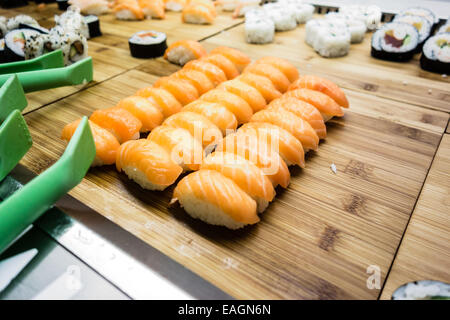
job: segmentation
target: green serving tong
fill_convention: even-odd
[[[27,105],[27,100],[25,94],[17,76],[18,75],[11,75],[0,89],[0,123],[6,119],[10,114],[13,110],[17,110],[22,111]]]
[[[29,60],[6,63],[0,64],[0,74],[6,74],[31,71],[47,69],[58,68],[64,67],[63,55],[61,50],[57,50]]]
[[[28,226],[47,210],[63,195],[69,191],[74,187],[83,179],[95,157],[96,151],[95,145],[88,121],[87,117],[84,117],[77,128],[64,153],[58,161],[45,171],[0,203],[0,253]]]
[[[30,148],[32,144],[32,139],[25,120],[19,110],[13,110],[0,127],[0,181],[4,179],[9,172],[13,169]]]
[[[91,56],[86,58],[66,67],[22,72],[16,73],[25,92],[31,92],[65,86],[87,83],[93,80],[93,65]],[[0,77],[0,85],[3,85],[9,78],[12,74],[2,74]]]

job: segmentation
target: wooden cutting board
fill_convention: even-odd
[[[311,73],[326,76],[344,87],[351,106],[342,119],[332,120],[328,125],[328,137],[320,146],[319,151],[308,155],[306,169],[291,169],[291,184],[287,190],[277,189],[277,198],[262,215],[260,224],[236,231],[210,226],[191,218],[181,208],[168,206],[174,188],[161,192],[145,191],[111,166],[91,169],[83,182],[72,191],[71,195],[236,298],[377,299],[381,290],[367,288],[368,266],[379,266],[382,284],[391,265],[449,118],[448,79],[420,70],[416,60],[406,64],[391,63],[374,60],[369,55],[369,38],[362,44],[353,46],[348,57],[333,59],[322,59],[303,43],[304,28],[277,34],[275,44],[263,46],[248,45],[243,40],[242,25],[214,35],[188,30],[189,34],[197,34],[208,49],[222,44],[242,49],[254,59],[266,55],[272,55],[288,59],[297,65],[302,73]],[[117,60],[122,62],[125,70],[107,78],[107,65],[96,64],[96,71],[106,76],[105,80],[25,115],[35,144],[21,163],[36,173],[40,173],[54,163],[64,151],[65,143],[58,138],[64,125],[97,109],[113,106],[119,100],[152,83],[159,77],[175,72],[178,68],[159,58],[131,67],[124,65],[133,62],[125,55]],[[124,33],[133,31],[132,22],[111,23],[113,18],[106,16],[101,19],[105,36],[89,42],[109,49],[105,57],[112,57],[116,49],[124,51],[123,42],[117,42]],[[192,28],[173,19],[177,24],[173,37],[183,30]],[[329,169],[332,162],[338,167],[336,175]],[[165,22],[161,21],[155,25],[163,28]],[[48,94],[42,91],[43,100]]]

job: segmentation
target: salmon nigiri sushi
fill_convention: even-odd
[[[192,136],[189,131],[182,128],[178,128],[166,126],[159,126],[153,130],[148,136],[147,139],[158,144],[166,150],[170,155],[173,161],[180,165],[184,171],[193,170],[197,170],[199,169],[204,157],[203,149],[201,143]]]
[[[327,79],[312,75],[304,75],[300,77],[295,81],[291,84],[288,90],[293,90],[298,89],[305,88],[321,92],[327,95],[335,101],[339,105],[344,108],[348,108],[349,104],[346,96],[344,92],[333,82]]]
[[[250,64],[251,60],[247,55],[240,51],[236,49],[228,47],[222,46],[218,47],[217,47],[210,51],[210,54],[220,54],[224,56],[234,63],[234,64],[240,73]]]
[[[140,185],[142,188],[150,190],[162,190],[174,183],[183,171],[182,167],[172,160],[169,154],[164,148],[149,140],[145,139],[126,141],[118,148],[116,159],[116,167],[119,172],[124,171],[126,175]]]
[[[261,140],[254,136],[238,132],[227,135],[217,146],[215,151],[217,152],[221,151],[236,154],[250,161],[260,168],[263,172],[271,181],[274,187],[281,185],[284,189],[289,185],[290,175],[287,165],[277,152],[263,140]]]
[[[321,92],[309,89],[302,88],[286,92],[285,96],[289,97],[293,97],[304,101],[311,104],[318,109],[322,116],[325,122],[329,120],[334,116],[342,117],[344,114],[340,106],[332,99],[327,95]]]
[[[215,170],[234,181],[236,184],[256,201],[259,213],[264,211],[275,196],[275,191],[271,182],[265,174],[256,165],[242,157],[232,153],[214,152],[206,157],[201,167],[202,169]]]
[[[213,64],[220,68],[225,74],[228,80],[234,79],[236,77],[240,74],[237,68],[236,67],[229,59],[222,55],[218,54],[211,54],[202,58],[201,60],[212,63]]]
[[[201,142],[204,148],[210,147],[216,144],[223,136],[221,130],[213,123],[204,116],[200,114],[192,112],[186,111],[181,112],[171,116],[162,123],[167,126],[183,128],[189,131],[192,136],[196,139]]]
[[[267,103],[282,96],[282,93],[278,91],[270,80],[266,77],[251,73],[245,73],[236,78],[237,79],[253,87],[261,93],[265,99]]]
[[[117,149],[121,146],[117,140],[114,135],[107,130],[97,125],[91,121],[89,121],[90,128],[94,139],[96,150],[96,156],[91,166],[111,165],[115,163]],[[67,141],[70,141],[78,126],[81,120],[80,119],[68,124],[64,127],[62,131],[61,138]]]
[[[288,78],[289,82],[293,82],[299,78],[299,73],[296,67],[285,59],[269,56],[271,57],[266,57],[259,59],[254,63],[257,63],[268,64],[276,68],[280,71]]]
[[[192,60],[198,59],[206,55],[207,53],[203,46],[197,41],[189,40],[179,40],[171,44],[166,50],[164,54],[164,58],[169,61],[176,64],[183,66],[188,62]]]
[[[317,151],[319,142],[319,137],[309,123],[294,114],[293,113],[283,109],[277,110],[265,109],[254,114],[250,121],[253,122],[265,122],[273,124],[278,126],[286,130],[296,137],[301,143],[305,152],[311,149]]]
[[[288,110],[309,123],[316,132],[320,139],[326,139],[326,127],[321,114],[314,106],[302,100],[297,99],[292,97],[286,97],[284,96],[279,99],[274,100],[269,104],[268,108],[277,110],[282,109]]]
[[[255,113],[260,110],[265,109],[267,105],[263,95],[259,91],[253,87],[243,82],[238,79],[235,79],[224,82],[217,87],[218,89],[222,89],[238,96],[245,100],[250,106]]]
[[[183,111],[188,111],[197,113],[202,115],[209,119],[213,123],[221,130],[223,135],[227,135],[227,132],[234,131],[236,130],[238,123],[235,115],[224,106],[222,104],[204,101],[200,100],[197,100],[183,107]]]
[[[142,126],[142,122],[131,113],[123,108],[112,108],[97,110],[90,116],[90,120],[96,124],[112,133],[117,139],[120,144],[126,141],[131,140],[139,139],[140,133],[139,133]]]
[[[160,19],[164,19],[165,17],[165,4],[163,0],[139,0],[138,2],[140,7],[141,7],[144,14],[147,18]]]
[[[159,107],[165,118],[169,117],[173,114],[178,113],[182,108],[181,103],[168,91],[162,88],[155,88],[152,86],[146,87],[137,91],[135,95],[140,96],[146,98],[154,105]]]
[[[246,193],[232,180],[218,172],[213,170],[201,170],[192,173],[183,178],[175,188],[173,196],[172,203],[178,201],[188,214],[207,223],[214,225],[224,226],[230,229],[238,229],[250,224],[254,224],[259,222],[256,202]]]
[[[182,69],[177,72],[171,75],[171,77],[173,77],[183,79],[189,81],[197,90],[199,95],[201,95],[214,88],[214,86],[210,79],[203,73],[195,70],[183,69]]]
[[[215,87],[221,83],[227,80],[225,73],[218,67],[215,65],[206,61],[198,60],[194,60],[189,62],[185,65],[183,69],[192,69],[203,73],[210,79],[214,86]]]
[[[253,73],[268,78],[272,82],[276,89],[282,93],[286,92],[290,84],[288,78],[280,71],[276,68],[268,64],[259,63],[255,63],[245,68],[244,73]]]
[[[165,8],[170,11],[178,12],[182,11],[184,7],[188,4],[189,1],[187,0],[165,0]]]
[[[183,106],[195,100],[199,97],[197,89],[187,80],[182,79],[178,78],[166,77],[160,77],[154,84],[154,88],[162,88],[166,90],[172,94]]]
[[[189,4],[183,9],[182,14],[182,20],[184,23],[199,24],[213,24],[215,17],[215,11],[211,10],[211,8],[207,5],[200,3],[193,2]]]
[[[146,17],[145,16],[142,9],[139,5],[137,1],[122,1],[113,7],[113,12],[114,12],[117,19],[122,20],[142,20]]]
[[[301,143],[289,132],[282,128],[273,124],[264,122],[250,122],[240,127],[238,133],[244,133],[248,135],[253,135],[259,139],[263,140],[279,153],[288,166],[297,165],[303,168],[305,167],[305,163],[304,150]]]
[[[238,96],[227,91],[218,89],[214,89],[206,93],[200,97],[200,100],[217,103],[221,104],[234,114],[239,124],[245,123],[249,121],[253,113],[253,111],[249,104],[243,99]]]
[[[142,125],[140,132],[146,132],[150,131],[154,128],[162,123],[164,117],[160,109],[152,104],[146,99],[142,97],[138,96],[131,96],[119,101],[116,107],[125,109],[131,113],[137,118],[141,121]]]

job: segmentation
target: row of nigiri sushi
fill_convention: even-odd
[[[172,203],[179,202],[188,214],[209,224],[224,226],[231,229],[236,229],[259,222],[258,213],[262,213],[274,198],[276,193],[274,188],[279,185],[285,189],[289,185],[290,177],[288,166],[297,165],[303,168],[305,166],[304,153],[310,150],[317,150],[319,141],[327,136],[324,122],[335,116],[343,116],[342,107],[347,108],[348,102],[342,90],[330,81],[314,76],[301,76],[289,86],[289,91],[280,97],[273,100],[263,109],[253,114],[248,123],[244,124],[234,133],[228,135],[218,143],[214,152],[206,156],[201,165],[200,170],[186,176],[179,182],[174,191]]]
[[[97,153],[93,166],[114,164],[117,150],[120,144],[140,137],[140,132],[146,132],[150,131],[162,123],[165,119],[182,110],[183,106],[195,100],[200,96],[228,79],[236,77],[245,66],[249,64],[250,60],[246,55],[235,49],[224,47],[219,47],[211,51],[208,56],[201,45],[194,41],[184,41],[184,46],[190,45],[190,47],[197,50],[192,51],[190,58],[199,58],[188,63],[179,71],[168,77],[162,77],[154,85],[138,90],[135,95],[123,99],[114,107],[95,111],[90,118],[90,122],[96,145]],[[69,141],[79,124],[78,120],[69,124],[63,129],[62,138]],[[177,48],[176,44],[168,48],[168,54]]]

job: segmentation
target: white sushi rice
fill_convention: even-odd
[[[161,191],[167,188],[167,185],[161,185],[150,182],[144,172],[135,167],[130,166],[126,166],[122,168],[122,169],[129,178],[137,183],[143,188],[149,190],[156,190]]]
[[[173,1],[169,0],[165,2],[165,8],[170,11],[179,12],[181,12],[182,11],[184,7],[182,3],[175,1]]]
[[[115,13],[116,18],[120,20],[128,20],[126,21],[136,20],[136,17],[133,12],[127,9],[123,9],[118,11]]]
[[[337,20],[335,19],[341,20],[345,23],[351,35],[351,43],[359,43],[363,41],[367,29],[366,25],[363,21],[359,19],[355,19],[353,16],[337,12],[332,12],[325,15],[325,19]]]
[[[184,194],[178,201],[185,211],[194,218],[199,219],[209,224],[223,226],[233,230],[241,228],[246,224],[236,221],[229,215],[213,204],[206,201],[201,200],[190,194]]]
[[[24,52],[24,56],[26,60],[28,59],[32,59],[38,57],[42,55],[44,50],[44,44],[46,41],[48,36],[46,35],[37,34],[26,38]]]
[[[39,26],[39,23],[33,18],[27,15],[18,15],[9,19],[8,20],[6,25],[8,30],[13,30],[18,29],[20,24],[26,24],[32,26]]]
[[[275,25],[273,21],[269,18],[265,18],[253,19],[245,20],[245,38],[248,43],[257,44],[264,44],[273,42],[275,33]]]
[[[450,63],[450,33],[441,33],[433,36],[428,39],[425,43],[423,47],[423,53],[428,59],[432,60],[436,60],[445,63]]]
[[[274,23],[276,31],[286,31],[291,30],[296,28],[297,24],[296,16],[294,11],[289,9],[290,8],[276,3],[270,3],[263,6],[263,8],[268,16]]]
[[[166,41],[167,37],[165,33],[160,32],[151,30],[143,30],[145,31],[140,31],[132,35],[129,40],[133,43],[138,44],[158,44],[163,42]],[[153,36],[140,36],[143,35],[147,35],[145,34],[150,34]]]
[[[55,14],[54,20],[55,18],[56,25],[62,27],[67,32],[72,32],[79,33],[85,37],[89,39],[89,28],[84,18],[80,13],[79,8],[71,6],[64,13],[59,16]]]
[[[340,7],[339,12],[340,13],[352,16],[356,19],[363,21],[365,23],[368,30],[374,30],[378,28],[380,24],[382,15],[381,9],[377,6],[373,5],[366,6],[360,5],[344,5]]]
[[[437,33],[445,33],[450,32],[450,24],[448,21],[446,24],[440,27]]]
[[[439,18],[437,17],[433,11],[427,8],[419,7],[411,7],[402,11],[397,15],[402,16],[407,15],[416,16],[420,16],[428,20],[431,26],[432,25],[439,22]]]
[[[351,35],[349,29],[343,20],[335,19],[324,19],[318,20],[309,20],[306,25],[306,35],[305,40],[307,44],[313,47],[316,52],[325,57],[338,57],[346,55],[350,48]]]
[[[174,48],[169,51],[167,57],[168,61],[173,62],[171,63],[177,64],[182,66],[186,64],[188,62],[192,60],[196,59],[196,57],[192,52],[192,51],[184,47],[180,46]]]

